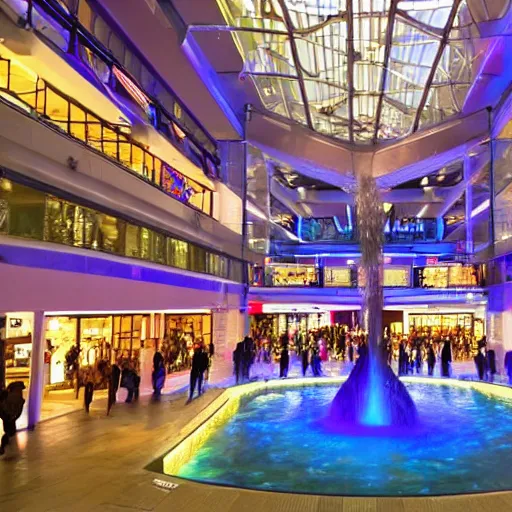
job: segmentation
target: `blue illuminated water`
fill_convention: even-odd
[[[512,489],[512,402],[488,397],[473,390],[430,384],[406,384],[417,407],[421,426],[406,433],[374,435],[376,431],[345,434],[327,432],[321,421],[338,390],[338,386],[319,386],[278,390],[253,396],[245,401],[237,414],[215,432],[189,462],[180,469],[179,476],[206,482],[257,489],[318,494],[349,495],[436,495]]]

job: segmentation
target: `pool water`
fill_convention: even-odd
[[[353,433],[331,432],[322,423],[339,386],[314,386],[288,389],[282,388],[247,398],[235,415],[212,435],[187,464],[181,467],[178,476],[205,482],[255,489],[317,494],[398,496],[455,494],[512,489],[512,401],[491,398],[474,390],[443,385],[411,383],[407,387],[417,406],[421,424],[417,429],[399,433],[358,431]]]

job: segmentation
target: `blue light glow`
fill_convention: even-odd
[[[512,476],[509,470],[512,464],[512,402],[508,399],[492,398],[474,390],[437,384],[411,383],[406,385],[418,407],[422,426],[400,433],[382,429],[360,427],[352,430],[329,431],[321,420],[338,389],[337,384],[296,388],[276,388],[245,398],[238,413],[211,434],[208,440],[178,472],[178,476],[214,483],[264,490],[273,490],[315,494],[400,496],[407,495],[433,495],[510,489],[512,485]]]

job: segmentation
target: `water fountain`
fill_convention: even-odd
[[[375,180],[370,174],[363,174],[358,177],[358,187],[356,195],[356,203],[358,214],[357,223],[361,249],[361,266],[364,272],[365,282],[363,289],[363,312],[366,319],[368,335],[367,348],[361,355],[346,382],[342,385],[330,408],[330,421],[337,423],[384,427],[410,426],[416,423],[417,419],[416,407],[408,392],[387,363],[382,345],[382,321],[383,295],[381,283],[382,265],[382,246],[384,219],[383,207]]]

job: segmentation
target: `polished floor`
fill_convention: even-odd
[[[152,403],[148,397],[143,397],[138,404],[117,404],[110,417],[106,417],[103,399],[96,401],[89,416],[79,412],[44,422],[33,432],[19,432],[16,443],[0,461],[0,512],[49,511],[84,511],[129,512],[133,511],[212,512],[290,512],[294,511],[315,512],[431,511],[435,512],[512,511],[512,493],[503,493],[443,498],[438,497],[417,499],[339,498],[272,493],[231,489],[191,483],[156,474],[146,470],[146,466],[194,428],[193,421],[197,414],[223,391],[212,385],[202,397],[193,401],[190,405],[185,405],[186,395],[181,391],[165,395],[159,403]],[[177,482],[180,486],[168,492],[153,485],[154,478]],[[217,382],[221,385],[229,366],[219,364]]]

